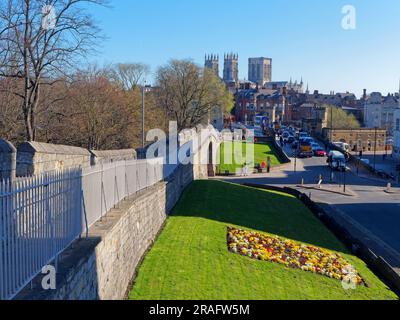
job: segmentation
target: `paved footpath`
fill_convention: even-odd
[[[313,200],[321,205],[339,221],[343,223],[351,232],[371,248],[377,255],[381,256],[395,268],[400,271],[400,188],[395,184],[390,194],[385,192],[387,181],[381,180],[364,173],[358,177],[355,171],[347,172],[346,177],[341,173],[334,173],[334,182],[330,182],[331,173],[326,163],[326,158],[313,158],[311,159],[297,159],[296,173],[294,170],[294,158],[291,163],[281,167],[277,170],[273,170],[270,174],[255,174],[248,177],[227,177],[222,180],[238,183],[252,183],[296,188],[305,193],[309,194]],[[350,196],[319,190],[302,188],[298,186],[303,179],[306,186],[316,186],[321,175],[324,181],[324,188],[343,190],[343,182],[346,181],[348,191],[355,195]],[[291,154],[290,150],[286,149],[287,154]]]

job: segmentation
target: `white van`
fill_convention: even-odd
[[[337,147],[341,148],[343,150],[348,153],[350,152],[350,145],[346,143],[342,142],[334,142],[333,144]]]
[[[346,159],[345,155],[338,151],[331,151],[328,156],[328,160],[327,160],[329,167],[333,169],[333,170],[344,171],[346,170]]]

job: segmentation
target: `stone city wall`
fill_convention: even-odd
[[[111,210],[102,221],[98,222],[90,228],[88,237],[77,241],[62,254],[58,263],[59,267],[57,274],[56,290],[43,290],[41,286],[43,275],[40,275],[17,296],[15,300],[120,300],[125,298],[132,280],[135,275],[135,271],[144,255],[154,242],[166,219],[166,184],[161,182],[139,193],[129,200],[121,203],[119,208]]]
[[[16,150],[14,146],[9,142],[5,140],[0,139],[0,182],[3,180],[13,180],[16,176]]]
[[[35,142],[24,142],[17,149],[17,176],[21,177],[35,175],[45,172],[57,170],[61,170],[71,168],[84,168],[90,166],[91,155],[89,151],[83,148]]]
[[[137,159],[137,154],[135,150],[133,149],[126,149],[122,150],[107,150],[103,151],[93,150],[90,151],[91,155],[91,165],[103,164],[126,160],[132,160]]]

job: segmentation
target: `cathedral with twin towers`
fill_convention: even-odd
[[[302,92],[303,90],[303,80],[299,83],[290,81],[291,82],[272,82],[272,59],[265,57],[248,58],[248,82],[260,87],[272,87],[281,86],[284,84],[289,88]],[[222,79],[229,87],[240,87],[239,72],[239,55],[235,53],[224,54],[223,74]],[[219,78],[220,76],[219,60],[219,55],[213,54],[205,54],[205,68],[212,69]]]
[[[249,58],[249,65],[248,80],[252,82],[256,83],[262,86],[267,82],[271,82],[272,78],[272,59],[268,58],[261,57],[259,58]],[[223,81],[227,83],[239,83],[239,58],[238,54],[234,53],[229,53],[224,55]],[[208,55],[206,53],[205,60],[205,67],[214,71],[218,77],[219,75],[219,55],[212,54]]]

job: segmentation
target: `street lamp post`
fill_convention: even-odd
[[[343,174],[343,177],[344,193],[346,193],[346,170],[347,172],[346,163],[345,166]]]
[[[334,143],[333,142],[333,106],[330,106],[331,119],[330,128],[330,144]],[[331,165],[330,168],[331,166],[330,182],[334,181],[333,180],[333,169]],[[329,144],[329,149],[330,151],[331,147]]]
[[[330,131],[330,143],[334,142],[333,141],[333,108],[332,106],[330,107],[331,111],[330,109],[331,113],[331,123],[330,128],[331,126]]]
[[[374,143],[374,170],[376,170],[376,161],[377,145],[377,127],[375,127]]]
[[[145,83],[142,87],[142,147],[144,150],[145,144],[145,89]]]

